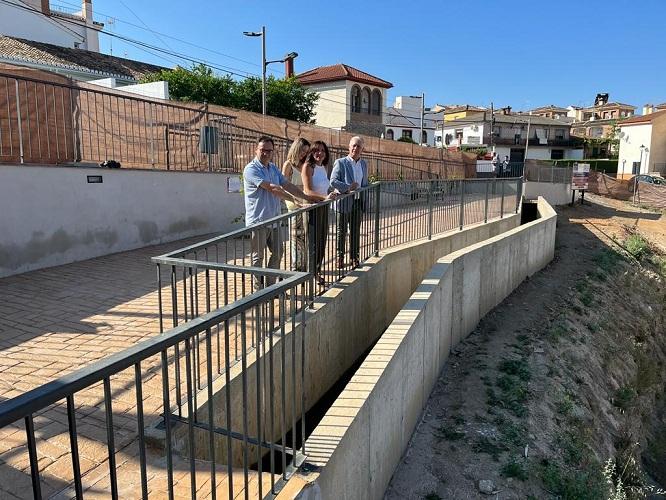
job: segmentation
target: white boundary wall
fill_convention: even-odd
[[[227,179],[230,175],[220,174],[70,167],[0,166],[0,277],[96,257],[103,255],[210,233],[231,231],[239,224],[232,221],[244,212],[243,195],[239,193],[227,193]],[[102,176],[102,184],[88,184],[88,176]]]

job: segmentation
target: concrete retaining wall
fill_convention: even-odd
[[[423,240],[398,247],[369,260],[360,268],[353,272],[316,300],[313,310],[308,310],[306,316],[307,331],[305,361],[305,409],[311,408],[372,345],[391,322],[438,258],[467,246],[513,229],[520,223],[520,214],[513,214],[507,217],[438,236],[430,240]],[[240,399],[242,392],[242,381],[238,367],[231,373],[232,415],[232,430],[241,432],[243,419]],[[223,378],[214,382],[214,424],[226,429],[226,387]],[[197,457],[205,459],[208,453],[208,433],[195,429]],[[184,453],[187,449],[187,425],[177,425],[174,430],[179,450]],[[251,433],[257,430],[256,405],[254,396],[248,400],[248,428]],[[256,387],[256,360],[252,354],[248,358],[247,387]],[[216,436],[217,462],[226,460],[226,437]],[[205,422],[208,414],[208,402],[205,393],[198,398],[198,415]],[[275,414],[282,412],[280,403],[282,387],[280,377],[276,375],[274,388],[275,394],[280,395],[275,403]],[[291,402],[293,386],[288,383],[286,395],[286,420],[290,423],[292,413]],[[242,465],[242,449],[239,440],[234,440],[233,461],[235,465]],[[297,322],[296,359],[301,360],[301,328]],[[276,341],[273,346],[275,359],[281,359],[282,341]],[[291,329],[288,325],[285,340],[290,349],[292,341]],[[286,362],[286,373],[291,373],[290,350]],[[296,413],[301,414],[300,396],[296,403]],[[261,379],[266,380],[265,368],[261,367]],[[268,428],[267,423],[262,422],[264,432]],[[296,368],[300,374],[300,362]]]
[[[418,421],[423,408],[451,349],[474,329],[481,318],[514,290],[525,278],[542,269],[554,256],[556,214],[541,197],[538,202],[539,219],[483,241],[474,242],[437,260],[378,341],[350,382],[308,439],[306,452],[312,473],[300,473],[293,477],[278,498],[323,499],[381,499]]]
[[[183,172],[146,171],[74,167],[2,166],[0,173],[0,277],[91,258],[107,254],[213,232],[226,232],[237,226],[231,221],[245,211],[241,193],[227,193],[227,175]],[[102,176],[102,183],[88,183],[88,176]]]
[[[535,199],[540,196],[543,197],[551,206],[564,205],[570,203],[572,198],[572,189],[570,183],[560,183],[542,182],[526,181],[524,194],[527,199]]]

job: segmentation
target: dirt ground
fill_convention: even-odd
[[[422,419],[386,493],[386,499],[437,499],[598,498],[599,464],[616,455],[621,436],[645,444],[647,437],[656,439],[650,425],[663,427],[663,416],[654,412],[655,401],[664,393],[666,349],[664,326],[664,279],[628,260],[616,265],[614,259],[628,235],[637,232],[652,244],[655,252],[666,252],[666,213],[635,208],[626,203],[591,195],[585,199],[590,204],[559,207],[555,260],[523,284],[482,320],[476,330],[453,351],[430,397]],[[642,356],[650,360],[651,376],[632,396],[628,381],[640,380]],[[487,485],[487,495],[479,492]]]

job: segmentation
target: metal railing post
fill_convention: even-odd
[[[516,200],[515,213],[517,214],[519,209],[521,197],[522,197],[522,177],[517,179],[516,196]]]
[[[459,226],[460,230],[462,230],[464,225],[464,211],[465,199],[464,201],[465,195],[465,181],[464,179],[460,181],[461,185],[460,207]]]
[[[489,198],[489,188],[490,184],[487,180],[485,183],[485,195],[484,216],[484,223],[487,223],[488,218]]]
[[[430,180],[430,186],[428,194],[428,239],[431,240],[433,232],[433,197],[434,185],[435,181]]]
[[[504,209],[504,205],[505,185],[505,181],[502,181],[501,184],[501,197],[500,214],[500,218],[503,218]]]
[[[17,79],[15,80],[16,92],[17,119],[18,123],[19,146],[20,158],[20,163],[23,164],[24,162],[24,152],[23,141],[22,124],[20,104],[19,83]]]
[[[374,254],[376,258],[379,254],[380,232],[380,202],[381,184],[379,181],[376,186],[375,199],[375,229]]]

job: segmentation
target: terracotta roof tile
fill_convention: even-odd
[[[102,76],[119,76],[137,80],[146,74],[159,71],[166,68],[151,64],[117,57],[81,49],[70,48],[34,41],[0,35],[0,57],[20,64],[20,61],[66,68]]]
[[[301,83],[306,85],[315,83],[348,80],[384,88],[392,88],[393,84],[350,66],[345,64],[337,64],[333,65],[318,67],[295,76]]]
[[[648,123],[652,122],[654,118],[666,116],[666,110],[657,111],[646,115],[637,116],[620,121],[618,124],[620,126]]]

